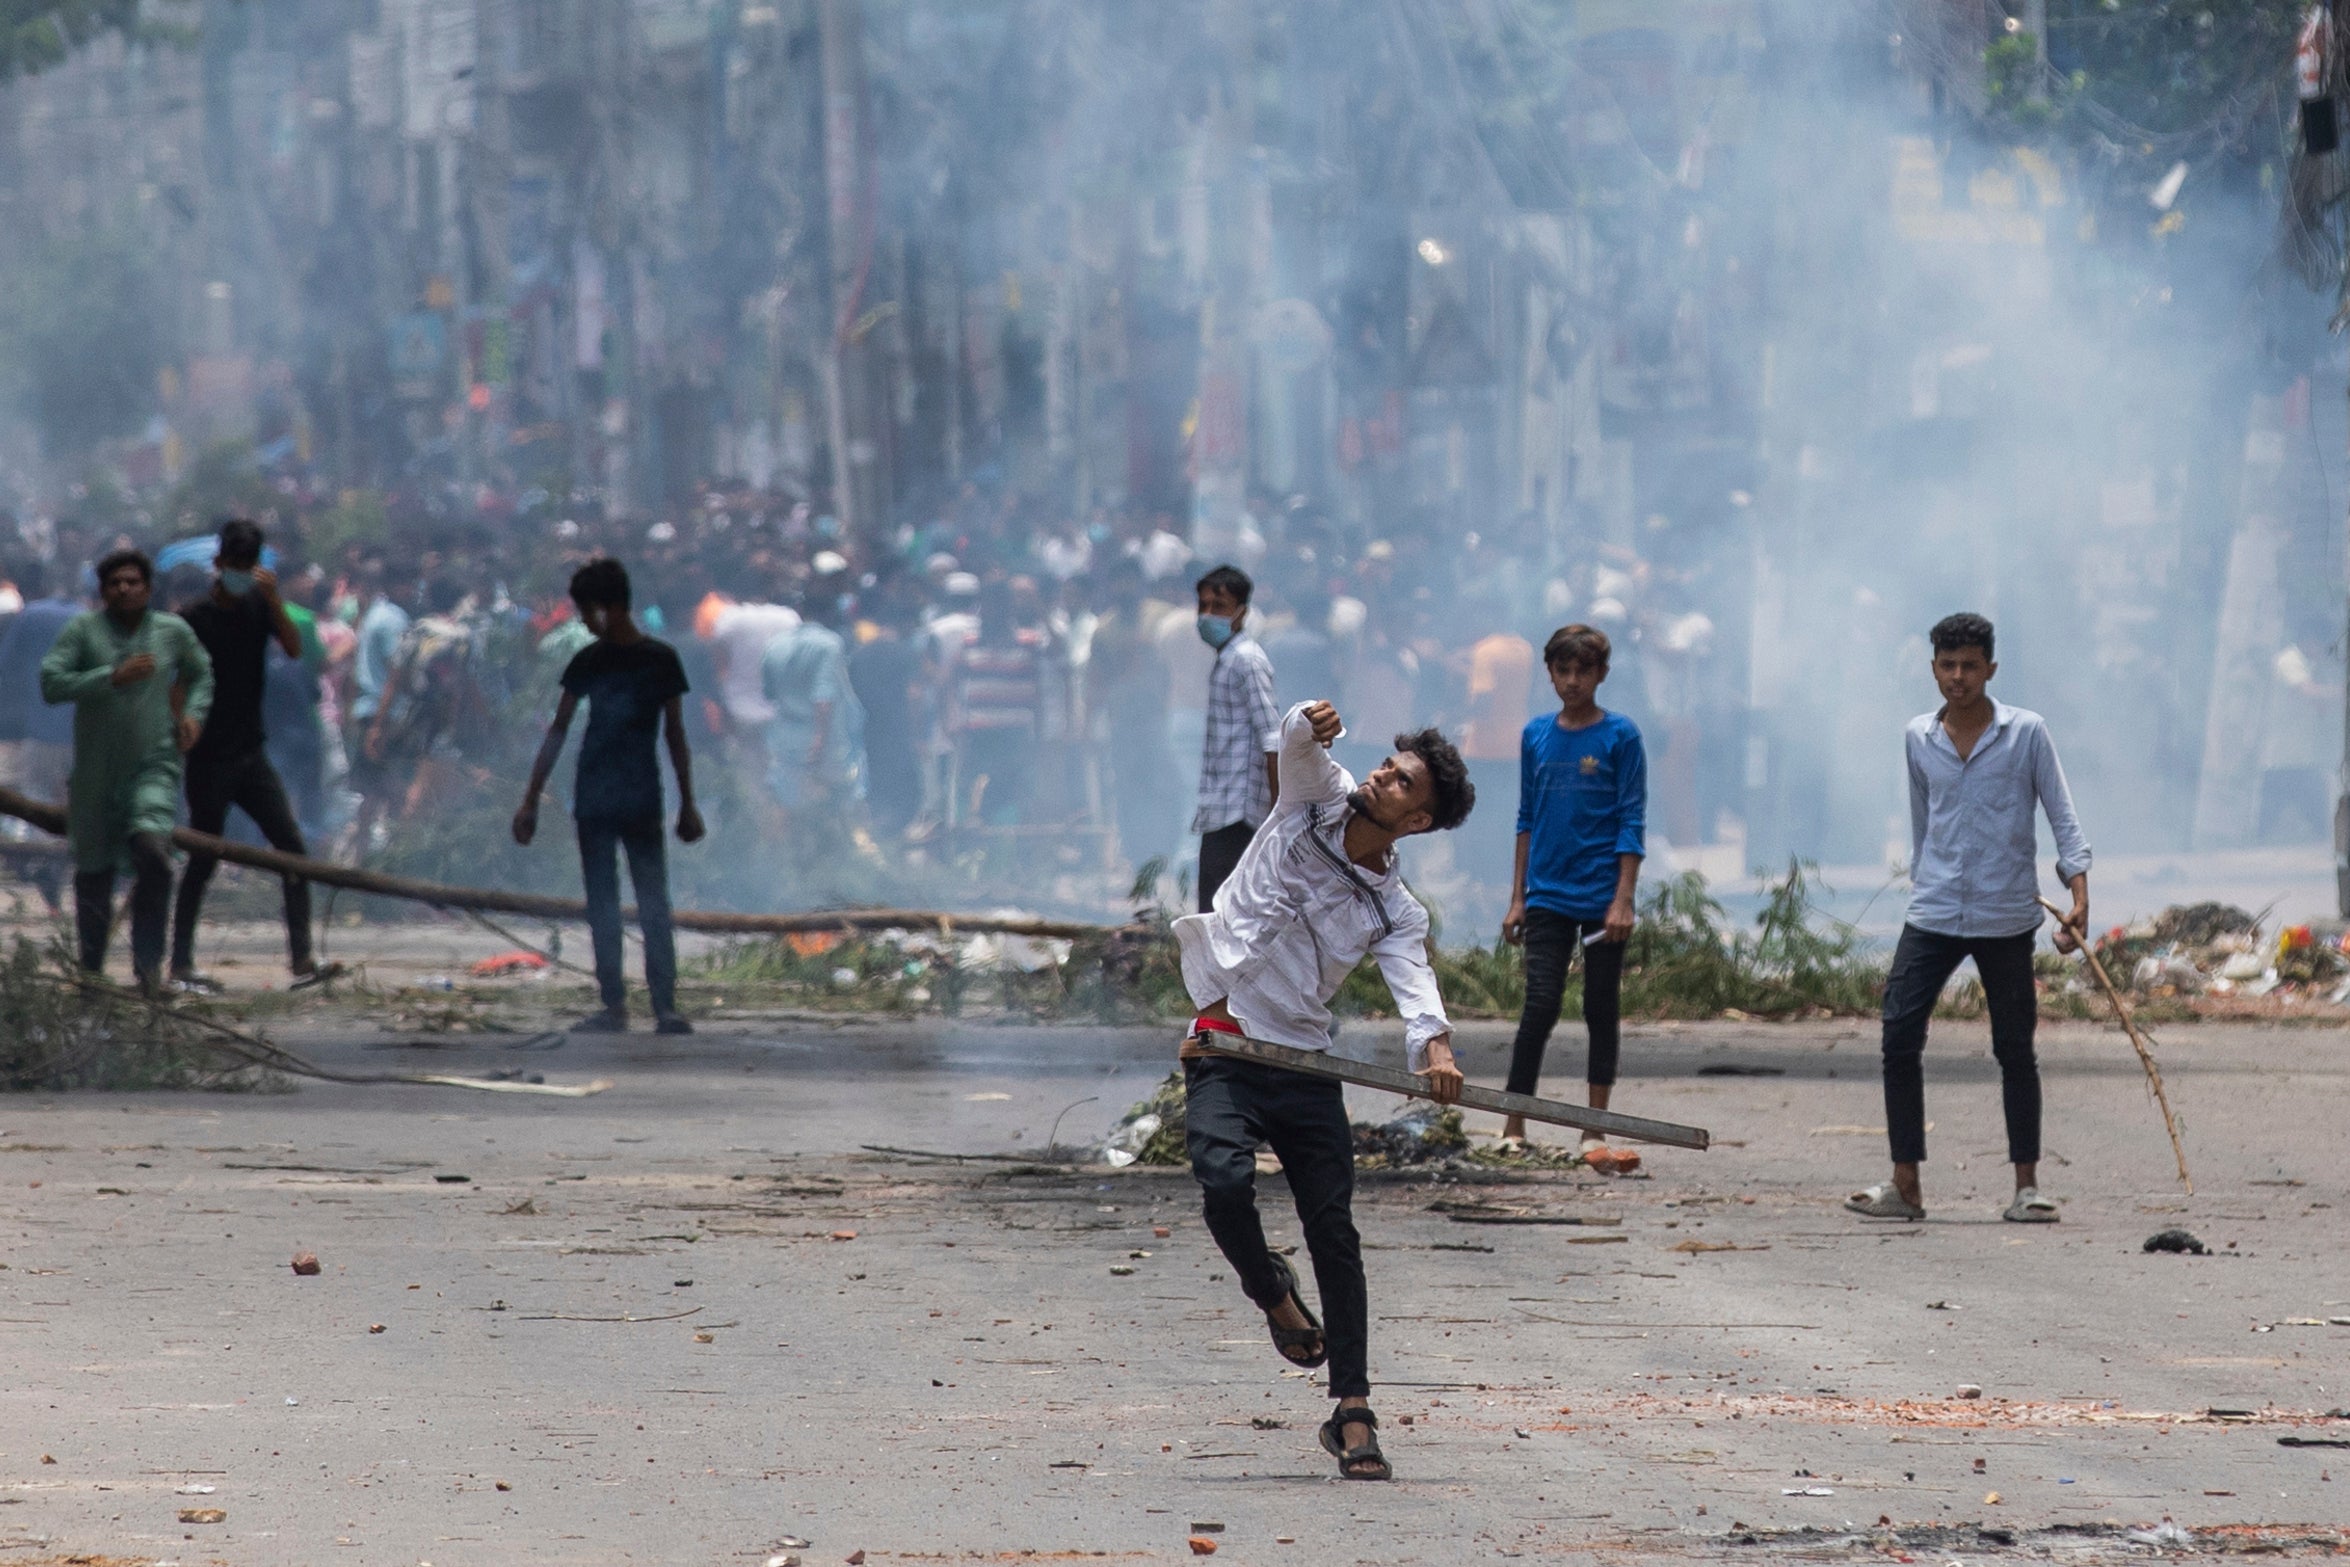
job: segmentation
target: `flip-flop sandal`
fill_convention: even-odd
[[[1392,1467],[1382,1454],[1376,1435],[1378,1420],[1370,1408],[1340,1409],[1319,1428],[1321,1446],[1338,1460],[1342,1478],[1367,1481],[1387,1481],[1393,1478]],[[1358,1423],[1368,1427],[1372,1434],[1366,1442],[1353,1448],[1344,1446],[1343,1426]],[[1358,1469],[1357,1465],[1373,1465],[1377,1467]]]
[[[1849,1210],[1866,1217],[1915,1221],[1926,1217],[1923,1206],[1913,1205],[1901,1196],[1896,1188],[1888,1183],[1875,1185],[1850,1195],[1843,1205]]]
[[[300,991],[323,985],[348,973],[348,966],[339,961],[331,961],[306,974],[295,977],[288,986],[289,991]]]
[[[1270,1312],[1266,1313],[1268,1329],[1277,1351],[1286,1362],[1301,1369],[1316,1369],[1326,1364],[1328,1357],[1326,1334],[1314,1313],[1306,1306],[1299,1291],[1299,1282],[1294,1269],[1285,1257],[1275,1252],[1271,1258],[1287,1280],[1289,1297],[1309,1325],[1304,1328],[1286,1328],[1274,1321]],[[1311,1358],[1300,1357],[1310,1351]]]
[[[2014,1223],[2043,1224],[2060,1222],[2056,1202],[2042,1195],[2036,1188],[2023,1188],[2017,1192],[2013,1201],[2002,1213],[2003,1220]]]

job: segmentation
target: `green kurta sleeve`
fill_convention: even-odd
[[[44,699],[75,704],[74,759],[68,786],[69,834],[79,872],[128,869],[128,844],[133,833],[170,833],[176,816],[182,771],[170,702],[171,689],[184,685],[183,710],[194,716],[208,713],[214,687],[209,660],[188,624],[174,616],[151,612],[127,632],[98,611],[70,621],[42,665]],[[110,681],[116,664],[139,653],[153,654],[158,668],[145,679],[118,688]]]
[[[91,633],[94,616],[86,613],[66,623],[39,667],[42,699],[50,705],[73,703],[106,692],[110,687],[113,665],[111,654]]]

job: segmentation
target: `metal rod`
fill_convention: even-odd
[[[1651,1143],[1702,1150],[1710,1146],[1710,1133],[1705,1129],[1464,1084],[1457,1101],[1462,1106]],[[1426,1080],[1412,1072],[1222,1032],[1192,1036],[1192,1046],[1208,1052],[1417,1098],[1431,1098]]]

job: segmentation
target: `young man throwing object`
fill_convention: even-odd
[[[1397,737],[1397,749],[1359,785],[1327,752],[1345,730],[1331,704],[1313,701],[1290,710],[1279,728],[1279,799],[1206,912],[1174,921],[1187,988],[1199,1014],[1182,1052],[1187,1086],[1187,1149],[1203,1191],[1205,1220],[1247,1295],[1265,1312],[1276,1349],[1297,1367],[1330,1366],[1329,1390],[1339,1406],[1319,1435],[1347,1478],[1384,1481],[1393,1473],[1379,1448],[1367,1374],[1367,1299],[1359,1238],[1351,1216],[1353,1138],[1339,1082],[1204,1052],[1199,1039],[1218,1033],[1239,1034],[1312,1051],[1330,1048],[1329,1001],[1366,952],[1377,960],[1406,1026],[1407,1059],[1439,1102],[1452,1102],[1463,1082],[1450,1048],[1449,1024],[1427,956],[1428,916],[1397,875],[1394,848],[1406,836],[1461,825],[1475,799],[1458,751],[1434,729]],[[1317,1322],[1298,1296],[1296,1272],[1266,1242],[1254,1200],[1255,1152],[1268,1144],[1286,1171],[1328,1322]]]
[[[1995,672],[1993,626],[1978,614],[1948,616],[1931,629],[1932,669],[1944,706],[1910,721],[1905,734],[1912,822],[1911,901],[1884,992],[1882,1050],[1893,1180],[1852,1194],[1845,1206],[1868,1217],[1923,1219],[1920,1167],[1926,1156],[1922,1056],[1931,1010],[1957,964],[1972,956],[1984,990],[2017,1190],[2002,1218],[2019,1223],[2055,1223],[2057,1206],[2036,1189],[2043,1102],[2033,1045],[2037,1015],[2032,955],[2039,924],[2035,809],[2046,813],[2057,848],[2057,873],[2073,892],[2072,908],[2053,937],[2059,951],[2075,951],[2087,928],[2090,848],[2081,831],[2056,751],[2039,714],[1995,702],[1985,688]]]

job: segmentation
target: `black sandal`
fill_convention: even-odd
[[[1328,1360],[1326,1335],[1315,1314],[1306,1306],[1298,1289],[1298,1277],[1287,1259],[1275,1252],[1271,1259],[1287,1279],[1290,1300],[1306,1320],[1306,1328],[1285,1328],[1274,1321],[1270,1312],[1266,1314],[1272,1341],[1283,1359],[1294,1367],[1310,1370],[1323,1366]],[[1310,1358],[1299,1358],[1308,1349],[1312,1352]]]
[[[1339,1409],[1321,1426],[1319,1434],[1322,1446],[1339,1461],[1342,1478],[1369,1481],[1387,1481],[1393,1478],[1392,1467],[1382,1454],[1376,1435],[1378,1420],[1368,1406],[1357,1409]],[[1368,1427],[1372,1434],[1367,1441],[1356,1447],[1345,1447],[1343,1427],[1358,1423]],[[1375,1469],[1357,1470],[1357,1464],[1373,1464]]]

